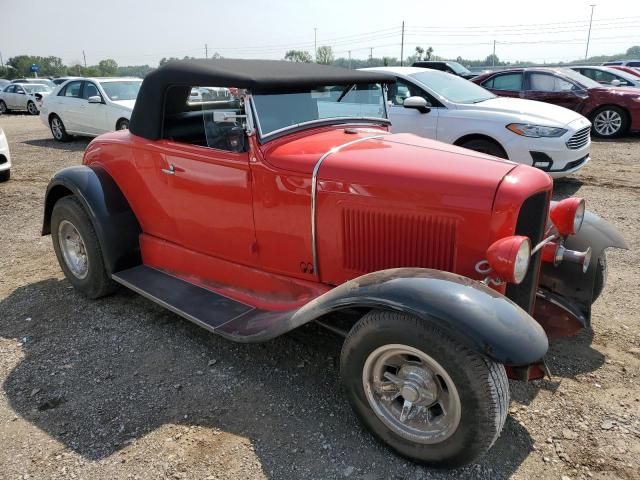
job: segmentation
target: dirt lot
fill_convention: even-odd
[[[489,454],[479,464],[449,473],[422,468],[393,455],[360,427],[340,390],[336,361],[340,344],[331,336],[311,327],[263,345],[236,345],[208,333],[134,294],[124,291],[98,302],[82,299],[63,278],[48,237],[40,237],[43,197],[49,177],[58,169],[79,163],[88,140],[80,139],[68,144],[56,144],[38,118],[5,114],[0,122],[10,141],[14,164],[11,181],[0,185],[0,457],[0,478],[120,479],[129,478],[249,479],[342,478],[365,479],[488,478],[640,478],[640,310],[638,278],[640,270],[640,136],[615,142],[594,142],[592,162],[575,178],[557,184],[558,197],[578,193],[587,199],[588,207],[614,224],[627,237],[631,251],[609,251],[609,281],[602,298],[595,305],[592,331],[553,346],[548,359],[556,379],[526,384],[512,382],[512,405],[504,432]]]

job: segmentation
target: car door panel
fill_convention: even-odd
[[[388,108],[389,115],[391,122],[391,132],[413,133],[420,136],[433,139],[437,139],[438,117],[440,108],[433,108],[428,112],[422,112],[414,108],[405,108],[403,105],[404,99],[413,96],[419,96],[425,99],[431,105],[434,101],[428,93],[418,86],[402,78],[397,78],[397,84],[389,86],[388,97],[389,101]]]
[[[106,121],[106,117],[108,106],[104,103],[89,103],[88,98],[94,96],[98,96],[102,97],[97,87],[93,82],[85,81],[82,90],[82,102],[79,111],[79,120],[86,132],[97,135],[108,131],[105,127]]]
[[[568,81],[550,73],[542,72],[527,72],[525,80],[525,98],[532,100],[540,101],[564,107],[569,109],[578,111],[583,103],[584,99],[579,88],[575,85]]]

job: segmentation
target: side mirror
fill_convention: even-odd
[[[87,98],[88,103],[93,104],[97,104],[102,103],[102,100],[101,96],[97,95],[95,96],[91,96]]]
[[[419,111],[424,114],[430,111],[429,105],[426,99],[422,97],[418,96],[412,96],[405,99],[403,103],[403,108],[410,108],[415,109]]]
[[[615,79],[610,82],[610,85],[614,86],[618,86],[622,85],[622,82],[620,80],[616,79]]]

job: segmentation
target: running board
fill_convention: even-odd
[[[112,274],[113,280],[190,321],[214,333],[218,333],[238,341],[242,341],[241,337],[251,335],[251,328],[243,336],[243,332],[251,323],[251,317],[264,312],[257,310],[253,307],[234,300],[161,271],[144,265],[128,269]]]

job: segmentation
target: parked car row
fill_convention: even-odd
[[[26,83],[16,83],[8,84],[0,93],[0,115],[13,110],[26,111],[32,115],[38,115],[43,102],[44,98],[50,94],[52,90],[48,85],[30,82]]]

